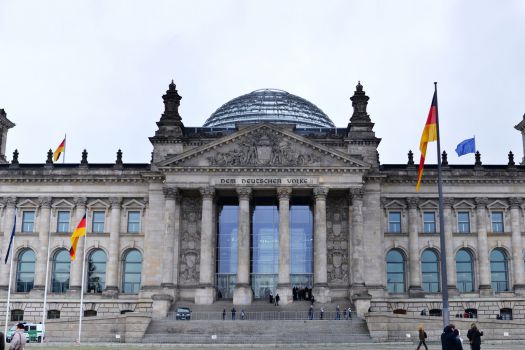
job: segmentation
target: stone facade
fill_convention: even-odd
[[[404,310],[409,314],[417,314],[423,309],[439,309],[439,286],[435,285],[432,262],[422,261],[423,254],[434,251],[439,260],[439,220],[435,165],[425,169],[421,191],[415,194],[417,171],[411,154],[407,164],[379,164],[377,152],[379,142],[366,109],[368,100],[360,83],[351,99],[354,111],[346,128],[296,128],[291,122],[239,124],[234,128],[185,127],[178,110],[181,99],[173,82],[164,96],[165,111],[157,123],[158,129],[150,140],[153,145],[152,163],[128,164],[122,162],[122,152],[118,152],[115,164],[90,164],[84,151],[81,164],[19,164],[16,150],[10,163],[0,164],[0,199],[1,253],[5,255],[16,215],[16,237],[12,251],[13,275],[9,282],[10,264],[0,264],[0,297],[4,299],[11,284],[11,310],[22,310],[25,321],[40,320],[44,291],[48,291],[47,310],[61,310],[61,317],[73,317],[78,306],[81,286],[86,286],[85,310],[97,311],[97,315],[116,316],[125,311],[139,311],[163,318],[176,300],[190,300],[200,304],[212,304],[218,297],[216,282],[217,260],[218,209],[223,200],[233,200],[238,207],[236,280],[233,293],[233,303],[243,305],[252,303],[250,244],[253,204],[259,198],[271,199],[279,211],[278,272],[275,287],[285,304],[292,302],[290,250],[291,245],[290,206],[298,198],[309,203],[313,219],[312,289],[318,302],[344,298],[355,304],[358,314]],[[525,230],[525,167],[515,165],[511,156],[507,165],[482,165],[479,154],[475,165],[444,165],[446,261],[452,314],[468,307],[494,318],[503,309],[513,309],[513,318],[525,318],[525,280],[522,237]],[[77,258],[70,266],[60,264],[59,253],[70,248],[70,233],[86,212],[88,235],[79,242]],[[462,250],[471,256],[471,291],[464,275],[458,275],[456,257]],[[0,111],[1,146],[0,163],[4,163],[7,130],[15,125]],[[68,277],[67,290],[61,290],[58,268],[63,268]],[[392,251],[399,253],[398,265],[388,265],[387,256]],[[495,250],[505,258],[499,265],[490,264]],[[90,259],[94,252],[102,252],[106,259],[103,263]],[[82,261],[88,261],[89,278],[82,275]],[[24,259],[34,260],[34,271],[29,267]],[[394,277],[389,267],[403,271]],[[5,303],[0,303],[0,315],[5,312]]]

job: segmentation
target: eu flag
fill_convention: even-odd
[[[458,144],[455,150],[459,157],[460,156],[470,153],[475,153],[475,148],[476,150],[475,143],[475,138],[473,137],[474,138],[467,139]]]
[[[10,238],[9,244],[7,250],[5,258],[5,263],[6,265],[10,254],[10,253],[13,241],[15,235],[16,223],[16,211],[15,214],[13,226],[12,232]]]

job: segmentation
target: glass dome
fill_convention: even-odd
[[[281,90],[271,89],[264,89],[254,91],[236,98],[224,104],[207,119],[203,126],[206,127],[215,127],[234,128],[236,123],[254,123],[265,122],[283,124],[295,124],[299,128],[331,128],[335,127],[334,123],[320,109],[310,102],[302,98]]]

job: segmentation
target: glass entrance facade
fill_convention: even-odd
[[[262,298],[267,298],[271,292],[274,296],[277,283],[278,273],[279,245],[279,216],[277,204],[273,201],[260,200],[256,200],[252,215],[251,246],[251,284],[255,299]]]
[[[217,252],[216,254],[217,260],[216,264],[217,268],[216,282],[217,292],[217,298],[232,298],[237,278],[237,250],[238,244],[237,240],[238,224],[238,217],[239,207],[235,200],[226,200],[219,204],[217,239]]]
[[[313,285],[313,216],[311,207],[309,203],[304,201],[297,200],[292,202],[290,209],[290,274],[290,282],[292,286],[304,288],[306,287],[311,288]]]

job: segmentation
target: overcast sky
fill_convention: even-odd
[[[90,162],[113,162],[118,148],[124,152],[124,162],[149,162],[152,147],[147,137],[153,136],[163,108],[162,97],[173,77],[182,98],[180,110],[185,126],[199,126],[221,105],[238,96],[260,88],[279,88],[309,100],[320,108],[340,127],[345,127],[352,112],[350,98],[359,79],[370,97],[369,110],[378,137],[382,138],[379,150],[382,163],[405,163],[409,148],[419,157],[419,141],[431,101],[434,81],[438,81],[439,105],[442,146],[449,154],[449,163],[472,164],[473,154],[458,158],[454,151],[458,142],[474,135],[484,164],[505,164],[509,150],[515,152],[517,161],[523,157],[521,135],[513,128],[525,114],[525,1],[419,1],[283,1],[194,1],[48,1],[0,0],[0,105],[16,125],[8,134],[6,158],[11,159],[13,150],[17,147],[22,163],[45,162],[47,149],[55,149],[66,133],[68,139],[66,162],[79,162],[83,148],[88,149]],[[435,142],[428,149],[429,161],[435,161]]]

